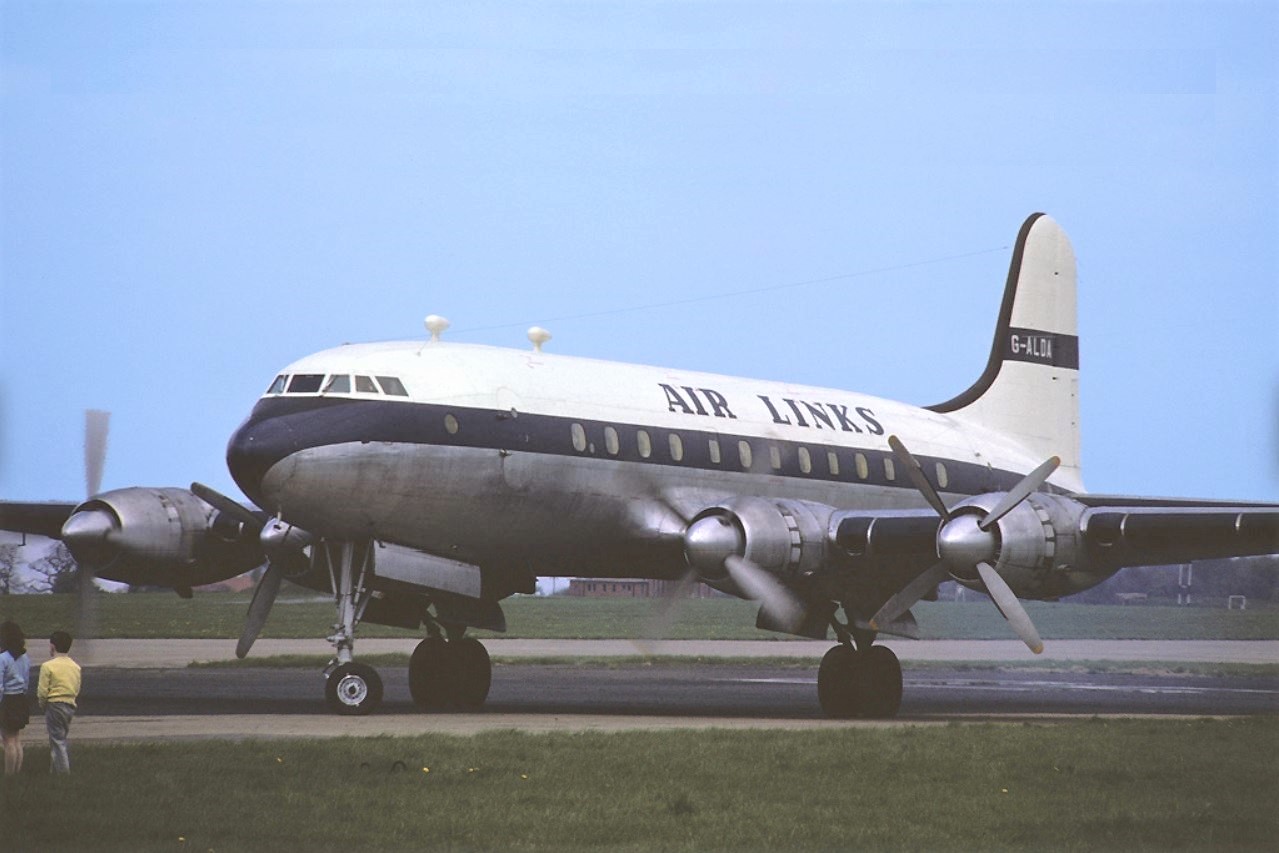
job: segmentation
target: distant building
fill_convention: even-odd
[[[678,593],[680,585],[678,581],[670,580],[626,578],[622,579],[610,578],[599,579],[591,578],[572,578],[566,595],[582,597],[639,598],[672,597]],[[708,598],[721,597],[725,595],[700,583],[689,587],[684,597],[693,598]]]

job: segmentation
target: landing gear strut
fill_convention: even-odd
[[[335,647],[335,657],[326,670],[325,698],[330,709],[341,715],[368,715],[380,705],[383,694],[382,680],[373,668],[353,661],[354,632],[371,598],[371,589],[368,583],[372,573],[372,542],[332,541],[326,540],[315,549],[314,559],[323,561],[329,571],[337,609],[337,620],[329,640]]]
[[[424,710],[456,709],[461,710],[476,710],[483,705],[491,686],[491,661],[483,645],[476,639],[462,636],[463,629],[448,630],[449,638],[437,635],[426,638],[415,648],[409,662],[409,688],[414,702]]]
[[[834,623],[841,644],[829,650],[823,658],[818,671],[818,698],[823,712],[831,718],[889,718],[897,715],[902,696],[902,673],[900,663],[895,653],[886,647],[873,645],[876,633]]]

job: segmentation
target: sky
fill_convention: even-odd
[[[1083,479],[1091,492],[1279,501],[1279,51],[1279,6],[1269,2],[534,3],[0,2],[0,500],[78,500],[83,494],[83,410],[113,412],[104,487],[205,484],[239,497],[224,464],[225,442],[282,365],[345,341],[424,339],[427,313],[449,317],[451,339],[525,348],[528,325],[548,327],[551,351],[847,389],[927,405],[966,389],[984,369],[1015,233],[1031,212],[1049,212],[1071,236],[1079,263]]]

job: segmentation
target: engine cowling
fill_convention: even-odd
[[[104,492],[78,506],[62,527],[62,538],[78,563],[105,579],[134,584],[147,584],[182,588],[225,580],[260,565],[265,558],[255,530],[246,530],[243,524],[225,515],[186,489],[133,487]]]
[[[732,555],[740,556],[771,573],[790,578],[818,572],[826,561],[828,546],[828,527],[833,508],[820,504],[793,500],[746,497],[729,500],[701,511],[688,524],[684,537],[684,550],[687,561],[707,583],[714,585],[727,581],[725,562]]]

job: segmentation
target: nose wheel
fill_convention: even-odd
[[[357,662],[347,662],[336,667],[327,676],[325,692],[327,705],[335,713],[346,716],[360,716],[370,714],[381,702],[383,694],[383,684],[381,678],[372,667]]]

